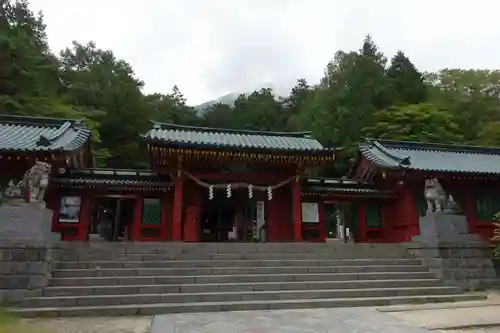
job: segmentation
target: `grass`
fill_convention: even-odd
[[[0,333],[45,333],[40,329],[32,325],[27,324],[22,322],[21,319],[2,309],[0,309]]]

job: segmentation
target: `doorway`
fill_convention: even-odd
[[[89,233],[90,240],[111,241],[125,241],[130,239],[130,235],[134,213],[134,198],[106,197],[102,197],[95,199]]]
[[[201,235],[200,240],[206,242],[251,242],[255,240],[256,220],[256,201],[248,198],[247,192],[236,190],[231,198],[227,198],[224,192],[216,193],[213,200],[205,199],[202,206],[200,231]]]
[[[356,237],[358,228],[358,220],[359,218],[358,213],[359,209],[358,205],[350,203],[325,203],[326,224],[327,232],[326,231],[327,238],[334,239],[339,239],[346,242],[354,241]]]
[[[223,191],[218,191],[212,200],[207,199],[203,201],[201,216],[201,241],[208,242],[215,242],[228,241],[232,236],[234,216],[234,210],[231,198],[225,198]]]

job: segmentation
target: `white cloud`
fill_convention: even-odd
[[[291,87],[297,78],[304,77],[314,82],[320,78],[327,63],[338,49],[358,49],[365,34],[370,33],[383,52],[390,58],[399,48],[403,50],[421,70],[433,70],[448,67],[477,68],[500,68],[499,47],[496,42],[500,37],[500,26],[496,24],[500,3],[489,0],[462,1],[442,0],[403,1],[399,0],[353,0],[349,1],[331,0],[147,0],[140,2],[129,0],[70,0],[32,0],[32,9],[44,11],[50,45],[56,52],[70,45],[72,40],[96,42],[98,47],[113,50],[117,56],[130,62],[137,74],[146,83],[145,92],[169,92],[176,83],[193,105],[231,91],[247,91],[258,87],[268,80],[278,86]]]

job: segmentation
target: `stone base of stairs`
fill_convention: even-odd
[[[234,311],[263,310],[294,309],[326,308],[345,307],[380,306],[392,305],[466,301],[486,298],[483,294],[464,294],[462,295],[437,295],[415,296],[378,297],[356,298],[310,299],[302,300],[298,299],[288,300],[260,301],[220,302],[169,303],[136,304],[124,305],[90,306],[62,307],[28,308],[14,309],[13,311],[26,318],[35,317],[45,317],[120,316],[146,315],[180,313],[205,312]]]
[[[25,317],[44,316],[72,316],[143,315],[186,312],[203,312],[249,310],[318,308],[415,304],[430,302],[447,302],[484,299],[484,295],[476,293],[464,294],[457,286],[447,286],[419,260],[412,257],[404,246],[396,244],[237,244],[95,244],[63,244],[60,248],[48,286],[42,290],[41,295],[24,299],[14,311]]]

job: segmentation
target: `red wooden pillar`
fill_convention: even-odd
[[[405,241],[410,241],[413,236],[420,234],[419,221],[419,217],[416,205],[414,196],[410,187],[405,186],[404,184],[400,184],[401,193],[402,201],[401,212],[400,217],[408,221],[409,226],[406,230],[404,237]]]
[[[182,176],[179,171],[178,176],[175,181],[174,188],[173,216],[172,225],[172,241],[182,241],[182,220],[183,198],[183,183]]]
[[[140,241],[141,237],[142,212],[142,198],[138,196],[135,200],[134,207],[133,219],[132,224],[132,233],[131,237],[133,241]]]
[[[293,235],[294,241],[298,242],[302,242],[302,222],[301,191],[299,177],[298,175],[292,183],[292,213]]]

